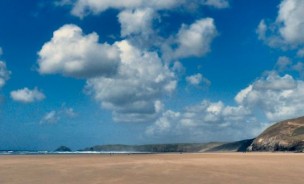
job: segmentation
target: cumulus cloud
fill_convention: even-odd
[[[117,47],[106,43],[102,44],[98,43],[99,38],[97,34],[93,33],[86,35],[83,34],[82,29],[75,25],[69,24],[71,25],[64,25],[59,29],[54,32],[53,37],[49,42],[45,43],[39,53],[38,69],[41,74],[61,74],[65,76],[80,78],[84,78],[100,76],[109,76],[115,74],[119,63],[119,52]]]
[[[183,58],[191,56],[196,56],[198,57],[203,55],[209,52],[210,50],[210,44],[217,34],[217,31],[212,18],[205,18],[198,20],[191,25],[187,25],[183,24],[177,35],[177,44],[178,46],[176,50],[175,49],[173,54],[175,58]]]
[[[183,24],[179,30],[177,34],[166,40],[161,46],[163,56],[164,60],[168,61],[172,61],[172,60],[190,57],[200,57],[210,52],[210,46],[213,40],[217,36],[217,31],[216,27],[212,18],[203,18],[196,21],[190,25]]]
[[[211,6],[217,8],[221,9],[224,8],[228,8],[229,6],[229,2],[226,0],[204,0],[201,2],[205,5]]]
[[[212,140],[225,139],[228,137],[232,140],[237,140],[255,136],[266,127],[273,122],[304,115],[304,81],[298,80],[289,75],[280,76],[273,71],[255,81],[247,87],[241,90],[235,97],[236,106],[225,105],[222,101],[214,102],[205,100],[200,103],[195,105],[191,105],[180,111],[176,111],[168,110],[162,113],[158,120],[146,129],[146,135],[154,137],[160,137],[170,135],[174,135],[176,139],[181,138],[181,141],[187,135],[194,140]]]
[[[25,103],[32,103],[37,101],[41,101],[45,99],[45,95],[40,91],[36,88],[32,89],[32,90],[27,88],[23,88],[23,89],[16,90],[11,92],[10,95],[13,100],[18,102]]]
[[[292,62],[288,57],[284,56],[281,57],[280,56],[275,66],[275,69],[279,71],[279,72],[283,72],[284,71],[289,70],[292,64]]]
[[[232,140],[236,140],[250,137],[251,136],[253,137],[265,126],[254,118],[249,110],[242,106],[226,106],[222,101],[212,102],[205,100],[198,104],[189,106],[179,112],[176,112],[169,110],[163,113],[161,117],[152,125],[146,129],[146,135],[154,137],[160,137],[168,135],[174,135],[176,139],[181,138],[181,140],[185,140],[185,135],[188,135],[186,139],[191,141],[191,139],[204,141],[205,140],[218,140],[230,138]]]
[[[299,78],[304,79],[304,64],[303,62],[299,62],[295,63],[288,57],[284,56],[280,56],[274,68],[275,70],[276,71],[280,73],[293,72],[293,74],[299,73],[298,74]]]
[[[281,35],[288,43],[297,44],[303,44],[304,42],[304,35],[302,34],[304,31],[304,18],[303,20],[304,14],[304,10],[303,12],[304,6],[304,1],[300,0],[283,0],[281,4],[280,5],[279,14],[277,18],[277,22],[282,25],[279,30],[279,31]]]
[[[150,51],[146,51],[135,46],[129,40],[117,41],[113,45],[101,44],[98,43],[98,36],[95,32],[88,35],[84,35],[79,27],[72,25],[66,25],[55,31],[52,40],[45,44],[39,53],[39,72],[42,74],[58,73],[67,76],[78,78],[83,78],[87,80],[86,91],[97,101],[101,103],[102,107],[112,111],[114,120],[122,122],[138,122],[151,121],[156,115],[160,111],[159,104],[162,104],[162,98],[175,90],[177,84],[175,75],[171,68],[161,60],[157,52]]]
[[[146,9],[127,10],[121,11],[118,16],[119,21],[121,25],[121,36],[124,37],[129,35],[138,34],[142,34],[147,35],[151,33],[152,31],[152,21],[154,18],[155,12],[150,8],[144,8]]]
[[[40,122],[42,124],[51,124],[58,123],[60,120],[65,119],[71,119],[76,117],[77,115],[73,108],[67,107],[62,107],[61,109],[57,110],[53,110],[45,114],[42,118]]]
[[[303,79],[304,79],[304,63],[302,62],[297,62],[296,64],[292,65],[292,70],[296,71],[297,72],[298,72],[300,78]]]
[[[169,9],[177,6],[182,4],[186,1],[184,0],[161,0],[163,1],[155,0],[148,0],[150,1],[142,0],[128,0],[130,1],[122,0],[117,0],[113,1],[109,0],[77,0],[73,7],[72,12],[73,15],[80,17],[82,17],[90,13],[97,14],[111,8],[116,9],[127,9],[148,8],[152,8],[157,10],[164,9]]]
[[[186,80],[189,84],[194,85],[199,85],[202,81],[202,75],[200,74],[196,74],[191,76],[186,77]]]
[[[6,82],[9,78],[11,73],[7,68],[6,63],[2,61],[0,61],[0,88],[2,88],[5,84]]]
[[[261,20],[256,31],[258,35],[258,37],[260,40],[264,40],[266,39],[266,35],[267,29],[268,29],[266,24],[265,21],[266,20]]]
[[[187,75],[186,80],[188,84],[195,86],[202,86],[200,85],[206,86],[210,86],[211,82],[201,74],[199,73],[194,75],[188,76]]]
[[[172,33],[173,36],[171,36],[168,38],[164,38],[158,35],[153,29],[152,23],[155,18],[155,12],[150,9],[138,9],[136,10],[127,10],[123,11],[118,15],[121,26],[121,33],[122,37],[129,36],[128,39],[134,44],[141,48],[143,47],[145,48],[152,49],[156,47],[161,49],[162,58],[168,62],[171,62],[175,60],[190,57],[200,57],[206,55],[210,50],[210,46],[212,42],[217,35],[217,31],[216,27],[212,18],[205,18],[199,19],[190,25],[182,24],[180,29],[176,33]]]
[[[57,112],[55,111],[51,111],[47,113],[46,113],[44,117],[42,118],[41,123],[54,123],[58,122],[59,118],[58,119]]]
[[[304,113],[304,81],[293,77],[285,72],[303,71],[304,64],[300,62],[293,64],[289,58],[285,57],[280,57],[274,68],[275,70],[265,72],[264,74],[246,87],[238,92],[235,96],[235,105],[228,105],[221,101],[214,102],[205,100],[198,104],[191,105],[179,111],[165,110],[162,114],[153,124],[146,129],[146,135],[156,138],[171,135],[173,139],[178,138],[184,139],[186,135],[190,136],[189,140],[212,140],[223,139],[229,137],[233,140],[237,140],[255,136],[268,126],[275,122],[291,118],[302,116]],[[199,80],[194,79],[193,82],[197,84]]]
[[[73,1],[71,0],[58,0],[54,2],[55,7],[56,6],[60,6],[71,5],[73,4]]]
[[[257,29],[257,32],[260,40],[262,40],[268,45],[272,47],[280,47],[285,49],[288,48],[297,48],[303,46],[304,42],[304,35],[302,34],[304,31],[304,10],[303,12],[304,6],[304,1],[300,0],[283,0],[279,6],[278,15],[275,22],[268,24],[263,19],[260,23]]]
[[[287,74],[280,76],[275,72],[270,72],[268,75],[259,79],[236,95],[236,99],[235,97],[237,103],[253,110],[251,111],[259,111],[264,114],[269,121],[276,121],[286,119],[303,115],[304,111],[304,104],[302,99],[304,99],[304,82],[301,80],[296,80],[291,76]]]
[[[286,49],[287,48],[289,44],[287,44],[277,32],[277,29],[278,29],[276,24],[273,24],[269,25],[265,23],[267,22],[263,19],[264,20],[261,20],[257,28],[256,32],[258,35],[258,39],[262,41],[267,45],[271,47],[278,48]],[[275,29],[276,31],[274,31]]]
[[[171,70],[176,73],[176,74],[181,75],[185,73],[186,69],[180,61],[175,61],[172,66]]]
[[[73,118],[77,116],[77,114],[73,108],[64,108],[62,112],[68,117],[71,118]]]
[[[148,1],[140,0],[124,1],[120,0],[116,1],[92,0],[76,0],[72,5],[72,14],[80,17],[84,17],[88,14],[97,14],[111,8],[119,10],[118,16],[118,20],[121,26],[121,37],[126,40],[117,41],[112,44],[102,43],[98,43],[98,36],[96,33],[84,34],[80,27],[73,25],[66,25],[55,31],[51,40],[45,44],[39,52],[38,71],[42,74],[59,74],[66,76],[77,78],[81,78],[86,80],[86,92],[94,98],[105,109],[112,111],[114,120],[121,122],[152,122],[163,110],[163,98],[169,95],[176,89],[177,81],[176,73],[182,72],[183,68],[179,62],[172,63],[179,59],[193,56],[198,57],[202,56],[209,52],[211,43],[217,33],[213,18],[200,19],[189,25],[183,24],[179,30],[175,31],[170,38],[163,38],[154,30],[153,21],[159,18],[158,10],[168,9],[187,4],[187,1],[167,0],[162,1],[154,0]],[[201,5],[213,6],[217,8],[223,8],[227,6],[223,0],[207,0],[202,3],[201,1],[195,1],[196,4]],[[200,81],[198,85],[210,85],[210,82],[202,76],[198,76]],[[57,6],[61,6],[72,3],[71,1],[57,1]],[[168,49],[161,49],[164,47]]]
[[[77,0],[73,5],[71,13],[76,16],[83,17],[89,14],[98,14],[108,9],[128,9],[147,8],[151,8],[155,10],[162,10],[171,9],[180,6],[188,7],[189,2],[185,0],[148,0],[150,1],[144,0],[117,0],[113,1],[109,0]],[[210,6],[221,9],[229,7],[229,2],[226,0],[195,0],[190,3],[194,3],[198,5],[203,5]],[[62,5],[66,4],[70,5],[70,1],[62,0],[61,6]]]
[[[161,98],[175,90],[176,86],[175,74],[165,65],[162,62],[157,53],[144,51],[136,48],[127,41],[122,41],[117,43],[116,44],[120,51],[121,64],[118,70],[118,74],[114,77],[110,78],[100,77],[87,80],[87,88],[97,101],[100,101],[103,107],[113,111],[114,120],[122,122],[138,122],[152,120],[158,112],[158,108]]]

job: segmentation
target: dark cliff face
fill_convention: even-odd
[[[208,150],[205,151],[207,152],[243,152],[247,151],[248,145],[249,147],[252,143],[254,139],[248,139],[246,140],[238,141],[234,142],[226,143],[220,145],[212,148]]]
[[[246,151],[246,148],[252,143],[253,139],[248,139],[250,140],[245,140],[234,142],[226,143],[216,142],[204,143],[198,144],[200,143],[186,144],[181,143],[179,144],[163,144],[141,145],[102,145],[86,148],[80,151],[119,151],[142,152],[156,153],[175,152],[180,152],[178,153],[185,152],[241,152]]]
[[[280,122],[273,125],[267,129],[260,135],[256,138],[248,149],[251,151],[290,151],[303,152],[304,150],[304,117],[300,117],[300,118],[286,120]]]

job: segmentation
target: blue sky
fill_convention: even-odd
[[[226,141],[252,138],[274,122],[303,115],[304,78],[304,25],[304,3],[300,0],[273,0],[269,1],[231,0],[164,0],[160,1],[128,0],[107,1],[101,0],[37,0],[33,1],[1,0],[0,5],[0,94],[0,149],[40,149],[52,150],[61,145],[67,145],[74,149],[100,144],[137,144],[187,142]]]

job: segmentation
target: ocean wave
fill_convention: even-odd
[[[65,155],[70,154],[111,154],[109,155],[114,154],[148,154],[151,152],[142,152],[118,151],[81,151],[63,152],[59,152],[41,151],[0,151],[0,155],[48,155],[61,154]]]

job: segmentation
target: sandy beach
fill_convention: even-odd
[[[0,183],[3,184],[64,184],[98,184],[113,183],[134,184],[151,183],[182,184],[190,183],[219,184],[224,183],[245,184],[268,184],[272,183],[279,184],[304,184],[304,154],[266,153],[215,153],[213,154],[156,154],[134,155],[54,155],[0,156]]]

